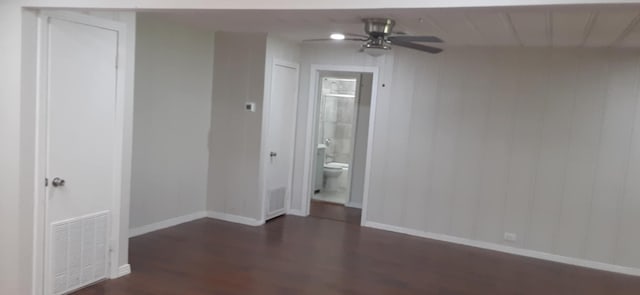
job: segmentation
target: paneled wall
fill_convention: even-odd
[[[242,33],[216,32],[215,39],[214,67],[209,148],[209,168],[207,210],[224,214],[246,217],[253,220],[261,220],[260,165],[263,93],[265,82],[265,62],[267,35],[262,33]],[[257,107],[256,112],[249,112],[244,109],[245,102],[255,102]]]
[[[364,185],[366,162],[366,156],[369,134],[369,127],[372,93],[373,73],[361,74],[360,90],[358,106],[358,110],[355,135],[353,162],[351,167],[352,179],[350,188],[351,190],[348,206],[361,208],[364,194]]]
[[[131,208],[131,225],[134,235],[142,227],[170,219],[205,211],[207,195],[208,167],[209,152],[208,143],[211,115],[211,96],[213,73],[214,33],[174,23],[165,18],[149,13],[138,13],[135,103],[134,112],[134,142]]]
[[[395,48],[392,81],[387,81],[390,95],[378,97],[371,181],[367,220],[415,230],[517,247],[589,260],[626,266],[640,267],[640,237],[636,229],[640,221],[640,113],[638,86],[640,79],[640,54],[632,52],[517,50],[448,50],[436,56]],[[504,241],[504,232],[517,234],[517,241]]]
[[[339,46],[311,45],[303,47],[303,66],[302,87],[308,91],[309,64],[376,65],[380,67],[367,213],[367,221],[413,232],[432,233],[470,240],[543,252],[592,261],[640,268],[640,236],[634,228],[640,223],[640,110],[638,86],[640,79],[640,53],[630,51],[519,49],[447,49],[443,54],[433,55],[397,48],[391,54],[376,60]],[[516,241],[505,241],[504,232],[516,234]],[[292,208],[305,208],[298,198],[292,202]],[[308,94],[301,92],[301,104],[306,108]],[[299,117],[306,118],[306,109],[299,108]]]
[[[267,134],[263,116],[264,106],[270,102],[272,65],[275,59],[295,63],[299,62],[300,50],[298,45],[280,38],[262,33],[217,32],[215,49],[209,148],[209,166],[207,208],[210,216],[255,225],[260,224],[263,220],[263,207],[265,180],[263,172],[268,155],[262,134]],[[255,112],[245,111],[245,105],[248,101],[256,104]]]

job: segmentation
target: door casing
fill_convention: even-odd
[[[368,73],[372,74],[371,99],[366,152],[366,158],[361,218],[361,226],[366,223],[367,210],[373,142],[373,137],[375,126],[375,117],[378,86],[379,67],[375,66],[344,66],[312,64],[310,68],[309,79],[309,91],[308,96],[310,100],[307,111],[307,116],[306,129],[304,141],[305,144],[302,183],[302,212],[296,212],[297,215],[308,216],[310,212],[311,195],[313,194],[313,183],[315,175],[314,162],[316,148],[314,145],[316,140],[317,134],[315,123],[317,120],[317,110],[319,106],[317,95],[319,92],[319,78],[322,72],[339,72],[362,73]]]
[[[263,102],[262,134],[261,143],[261,160],[259,190],[261,194],[261,221],[263,224],[266,220],[266,212],[268,204],[267,179],[268,175],[268,166],[270,162],[268,142],[265,135],[269,135],[269,124],[271,99],[271,89],[273,81],[271,80],[264,84],[269,86],[264,88],[265,98]],[[295,83],[296,87],[295,91],[296,95],[293,108],[295,110],[294,121],[295,122],[297,118],[297,108],[299,92],[299,64],[276,58],[274,58],[271,66],[268,70],[272,72],[270,76],[273,80],[273,74],[278,66],[295,69],[297,79]],[[285,201],[285,214],[288,214],[290,210],[291,194],[291,190],[293,186],[293,173],[295,149],[294,147],[290,156],[289,175],[289,192]],[[295,139],[291,143],[295,146]],[[294,138],[295,136],[295,128],[294,130]]]
[[[115,278],[123,275],[118,262],[120,250],[121,203],[124,195],[129,195],[125,170],[130,167],[130,160],[124,156],[130,147],[131,140],[127,136],[126,130],[131,123],[128,118],[132,110],[125,90],[127,51],[127,26],[123,23],[73,12],[40,10],[38,14],[37,60],[36,79],[35,158],[34,205],[33,266],[33,294],[45,294],[45,261],[47,254],[46,234],[47,206],[45,181],[47,157],[46,143],[47,129],[47,114],[48,64],[47,51],[43,48],[48,42],[48,32],[47,27],[49,20],[53,18],[116,31],[118,33],[117,42],[116,96],[114,154],[114,190],[111,202],[111,215],[109,227],[109,263],[108,272],[109,278]]]

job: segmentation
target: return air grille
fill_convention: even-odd
[[[267,219],[275,217],[285,213],[285,203],[287,188],[285,187],[279,187],[268,192],[268,204]]]
[[[106,278],[107,269],[108,235],[108,222],[109,212],[105,211],[68,220],[52,223],[52,232],[51,255],[50,260],[52,264],[51,270],[52,288],[54,294],[63,294],[67,292]]]

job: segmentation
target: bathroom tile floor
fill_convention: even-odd
[[[341,204],[345,204],[348,202],[348,198],[349,196],[348,192],[320,192],[313,195],[312,199],[327,202]]]

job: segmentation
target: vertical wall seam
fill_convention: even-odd
[[[483,150],[480,154],[480,158],[478,161],[478,165],[486,163],[487,155],[487,143],[489,131],[489,124],[491,111],[492,101],[492,97],[496,96],[495,94],[491,95],[491,94],[487,92],[485,116],[483,124],[483,134],[481,139],[482,143],[481,146]],[[474,199],[475,209],[472,213],[473,217],[471,218],[472,222],[472,226],[470,235],[473,239],[477,239],[477,227],[480,204],[482,200],[483,194],[482,194],[484,186],[482,180],[477,182],[476,191],[475,201]],[[491,62],[491,67],[494,75],[487,75],[487,76],[495,78],[495,73],[498,66],[494,65],[496,56],[493,53],[490,58]]]
[[[609,101],[608,100],[611,90],[611,79],[610,74],[611,62],[609,59],[607,62],[606,75],[608,78],[608,84],[606,85],[607,89],[604,95],[604,101],[602,105],[602,112],[598,143],[597,153],[595,157],[596,164],[593,173],[592,180],[592,186],[591,197],[589,203],[589,208],[587,216],[586,228],[587,230],[583,238],[582,246],[578,257],[585,257],[586,253],[587,245],[590,235],[589,230],[588,230],[591,226],[593,210],[593,206],[595,195],[595,190],[597,183],[597,177],[600,164],[601,153],[604,130],[604,127],[606,123],[606,115],[608,107],[607,106]]]
[[[401,212],[402,223],[406,228],[407,221],[406,223],[407,215],[406,213],[408,188],[407,173],[409,160],[408,154],[409,148],[412,138],[411,134],[408,131],[405,137],[404,135],[403,141],[406,145],[407,149],[405,152],[405,160],[403,164],[404,167],[402,181],[405,183],[399,187],[401,190],[398,195],[402,197]],[[414,104],[415,98],[415,78],[418,71],[418,66],[412,63],[413,68],[411,78],[411,82],[412,87],[407,91],[407,97],[410,99],[407,104],[411,110]],[[409,112],[408,126],[407,130],[410,131],[412,124],[414,120],[414,116]],[[415,55],[412,51],[411,55]]]
[[[574,120],[575,120],[578,96],[576,88],[572,88],[573,95],[571,112],[570,115],[570,120],[567,125],[569,132],[567,146],[565,150],[565,157],[566,161],[564,166],[562,186],[560,196],[560,204],[558,214],[554,223],[555,225],[552,230],[551,241],[551,247],[550,251],[553,253],[557,253],[557,236],[558,232],[559,224],[562,219],[564,207],[564,203],[566,198],[567,176],[567,173],[570,161],[568,156],[573,148],[574,132]],[[574,74],[574,82],[578,82],[578,80]]]
[[[537,144],[537,149],[534,162],[535,164],[534,172],[531,178],[531,185],[527,202],[528,208],[525,218],[524,229],[522,241],[522,246],[526,248],[529,241],[534,204],[537,197],[537,191],[536,187],[538,182],[538,175],[540,171],[542,152],[544,124],[545,115],[549,112],[549,102],[551,94],[549,90],[550,79],[551,73],[544,75],[545,92],[542,96],[544,100],[542,113],[538,117]],[[552,60],[553,56],[553,52],[546,57]],[[550,69],[554,69],[553,65]]]
[[[640,73],[640,65],[636,58],[635,75],[636,79],[634,85],[634,91],[635,101],[633,109],[634,110],[632,123],[631,134],[629,137],[628,150],[628,155],[626,163],[625,175],[624,175],[622,188],[617,200],[616,209],[616,218],[615,239],[613,242],[613,246],[611,250],[614,253],[610,253],[611,262],[615,263],[617,262],[620,248],[620,238],[622,219],[623,217],[621,213],[622,209],[622,205],[625,199],[627,192],[627,188],[629,173],[630,168],[631,170],[630,159],[632,152],[632,148],[634,144],[634,138],[636,127],[636,121],[638,118],[637,112],[639,87],[640,81],[637,79]]]
[[[503,200],[502,208],[501,213],[501,232],[504,233],[505,227],[507,205],[511,196],[511,193],[509,189],[509,185],[512,180],[512,169],[511,164],[513,157],[515,141],[516,125],[514,121],[515,119],[515,113],[522,102],[522,98],[519,91],[522,86],[522,76],[521,67],[519,67],[518,76],[516,84],[515,92],[515,96],[511,120],[511,125],[509,149],[509,155],[507,161],[507,178],[505,184],[505,196]]]
[[[459,90],[457,94],[457,101],[455,119],[456,126],[452,149],[454,157],[452,171],[452,181],[450,185],[450,191],[449,198],[447,198],[448,205],[447,220],[447,224],[445,227],[444,232],[451,233],[452,228],[452,224],[451,217],[453,214],[453,208],[455,197],[455,187],[457,183],[456,179],[457,179],[458,170],[459,170],[457,166],[458,160],[456,156],[458,149],[460,137],[460,128],[463,117],[464,103],[465,99],[463,91]],[[469,78],[466,75],[463,79],[463,82]],[[466,86],[465,82],[460,84],[462,87]],[[466,73],[467,75],[470,73]]]
[[[442,92],[441,81],[443,79],[444,71],[439,64],[437,68],[438,70],[437,75],[435,97],[436,95],[433,107],[434,107],[433,131],[431,135],[430,146],[431,154],[428,163],[427,170],[427,186],[425,200],[424,204],[428,207],[424,208],[426,213],[428,211],[430,200],[432,199],[433,191],[434,160],[436,157],[436,153],[437,140],[439,132],[439,124],[438,124],[440,116],[439,107],[440,109]],[[425,228],[428,228],[429,226],[428,218],[425,218]],[[444,59],[448,60],[446,55],[445,54]]]

